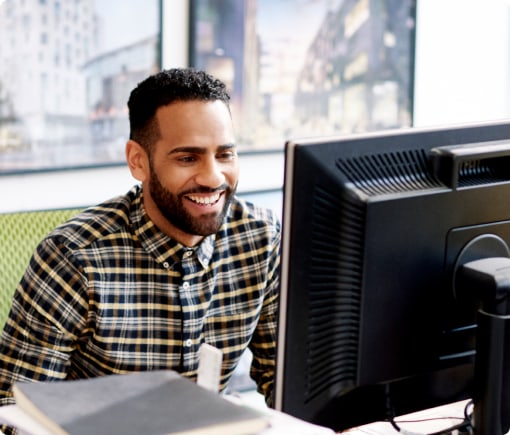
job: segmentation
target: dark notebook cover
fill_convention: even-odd
[[[209,391],[172,371],[154,371],[120,375],[113,375],[83,380],[30,383],[16,383],[13,390],[17,405],[56,434],[89,435],[110,435],[121,434],[125,435],[186,434],[253,434],[259,432],[268,426],[268,418],[260,411],[230,402],[217,393]]]

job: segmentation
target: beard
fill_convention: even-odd
[[[222,224],[228,209],[236,190],[236,186],[224,185],[217,189],[214,189],[201,187],[175,194],[166,189],[161,183],[155,171],[151,167],[151,176],[149,184],[149,189],[152,197],[156,205],[165,218],[175,227],[184,232],[191,235],[207,236],[216,233]],[[198,217],[192,216],[186,209],[183,204],[184,196],[193,193],[211,193],[219,190],[224,190],[225,203],[220,213],[205,213]]]

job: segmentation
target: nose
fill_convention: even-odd
[[[214,189],[219,187],[223,185],[226,179],[221,163],[217,161],[214,157],[209,157],[211,158],[204,159],[202,164],[195,178],[195,180],[199,185]]]

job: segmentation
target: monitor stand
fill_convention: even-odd
[[[509,333],[510,309],[510,257],[490,257],[467,262],[459,267],[456,274],[456,295],[469,293],[469,297],[476,301],[477,309],[477,329],[474,391],[473,396],[474,410],[473,427],[475,435],[503,435],[508,432],[510,424],[510,382],[510,360],[508,354],[510,347]]]

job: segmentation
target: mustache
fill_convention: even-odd
[[[235,190],[235,186],[233,187],[225,183],[218,187],[217,188],[203,187],[200,186],[195,188],[189,189],[180,193],[179,196],[182,196],[192,194],[197,194],[212,193],[224,191],[228,191],[227,192]]]

